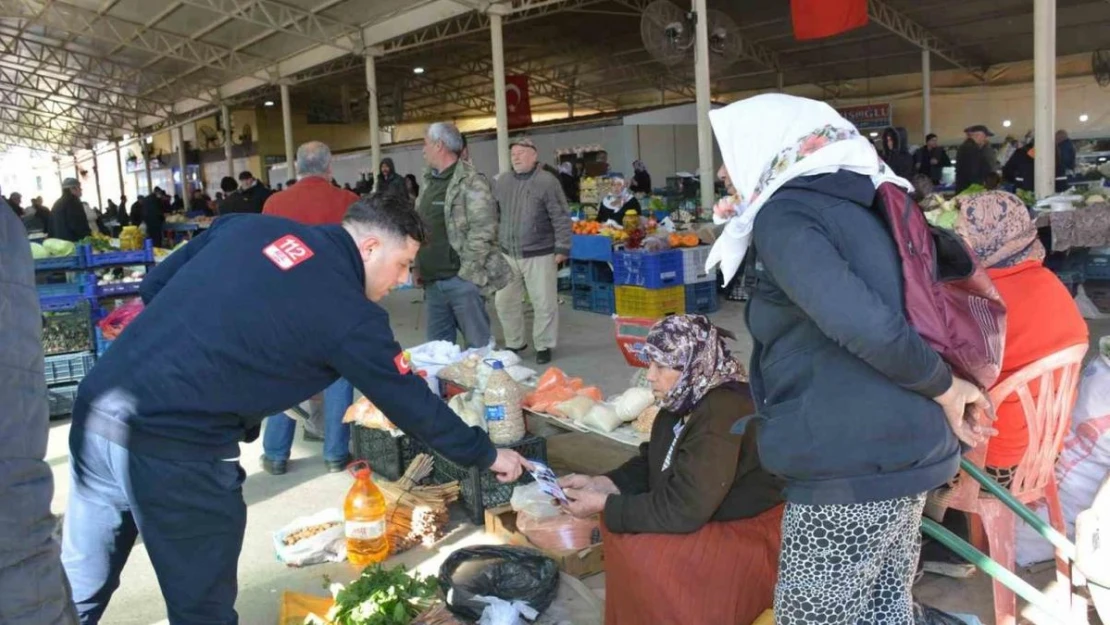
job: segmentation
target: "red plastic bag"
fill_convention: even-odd
[[[141,300],[136,299],[117,308],[110,313],[97,324],[103,333],[105,339],[110,340],[114,340],[131,321],[141,313],[144,307]]]

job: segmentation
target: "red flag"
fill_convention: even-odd
[[[528,77],[524,75],[506,75],[506,100],[508,115],[508,127],[512,128],[531,125],[532,121],[528,85]]]
[[[834,36],[864,26],[868,23],[868,0],[791,0],[791,11],[795,40],[808,40]]]

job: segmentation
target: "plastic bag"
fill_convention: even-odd
[[[448,401],[448,405],[460,418],[465,423],[469,426],[476,426],[480,428],[484,431],[487,430],[486,422],[484,416],[484,405],[481,401],[480,394],[474,391],[468,391],[467,393],[459,394],[454,396]],[[474,402],[474,396],[478,396],[478,409],[475,409]]]
[[[532,544],[542,549],[552,551],[581,550],[600,542],[601,538],[599,516],[595,515],[584,519],[579,519],[567,514],[558,514],[552,517],[543,518],[534,516],[525,511],[518,512],[516,523],[518,530],[524,534]]]
[[[617,415],[622,421],[626,422],[635,420],[643,410],[654,403],[654,395],[651,390],[643,388],[635,387],[627,390],[619,396],[614,402]]]
[[[455,614],[472,621],[479,619],[486,604],[475,599],[475,596],[496,597],[506,601],[522,601],[540,614],[553,603],[558,591],[560,575],[557,563],[537,550],[510,546],[476,546],[457,550],[448,556],[440,568],[439,577],[440,589],[446,597],[448,609]],[[463,565],[472,564],[465,577],[455,575]]]
[[[519,601],[508,602],[496,597],[475,596],[473,600],[487,604],[482,613],[477,625],[518,625],[522,624],[521,617],[531,622],[538,617],[538,612],[523,602]]]
[[[364,427],[389,431],[398,437],[402,433],[383,413],[364,396],[349,406],[343,417],[343,423],[355,423]]]
[[[951,614],[935,608],[914,601],[913,607],[914,617],[914,625],[982,625],[982,622],[976,617],[972,615],[959,615]]]
[[[560,516],[562,513],[558,506],[553,503],[552,496],[543,492],[538,482],[532,482],[527,484],[514,487],[510,501],[511,508],[518,513],[525,512],[536,519],[543,519]]]
[[[568,400],[555,405],[552,409],[553,414],[571,419],[575,421],[581,421],[591,409],[598,403],[586,396],[577,395]]]
[[[621,425],[623,422],[617,414],[616,410],[610,405],[602,403],[595,403],[580,421],[583,425],[606,432],[611,432]]]
[[[347,559],[343,512],[338,509],[330,508],[311,516],[297,518],[273,534],[273,542],[278,559],[287,565],[296,567],[327,562],[340,562]]]
[[[106,340],[114,340],[131,321],[141,313],[144,307],[141,300],[134,300],[118,307],[101,320],[98,325],[103,335]]]

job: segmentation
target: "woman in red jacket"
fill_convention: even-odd
[[[961,215],[955,228],[976,253],[993,281],[1007,308],[1007,322],[1002,370],[999,383],[1023,368],[1042,358],[1070,346],[1088,343],[1088,329],[1068,290],[1050,270],[1044,267],[1045,249],[1038,239],[1036,226],[1023,202],[1013,194],[992,191],[959,198]],[[1004,486],[1008,486],[1014,469],[1021,461],[1028,445],[1028,432],[1022,407],[1015,396],[995,408],[998,418],[994,425],[999,433],[989,440],[986,462],[987,468]]]

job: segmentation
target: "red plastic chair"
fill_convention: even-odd
[[[992,403],[997,406],[1012,396],[1017,396],[1025,414],[1029,437],[1029,446],[1014,474],[1010,490],[1012,496],[1028,507],[1041,500],[1047,501],[1050,525],[1064,535],[1065,528],[1054,471],[1054,464],[1070,423],[1083,359],[1089,346],[1083,344],[1064,349],[1029,365],[994,387],[989,393]],[[1012,572],[1015,567],[1016,516],[1002,502],[981,490],[978,482],[962,472],[956,486],[934,493],[932,505],[977,514],[983,524],[971,523],[971,543]],[[996,625],[1013,625],[1016,621],[1016,602],[1014,593],[996,580],[993,586]],[[1072,592],[1071,564],[1057,555],[1057,576],[1062,588],[1067,589],[1073,617],[1086,624],[1086,604]],[[965,458],[981,469],[985,463],[987,445],[981,445],[968,453]],[[1035,398],[1029,386],[1038,381],[1040,392]]]

